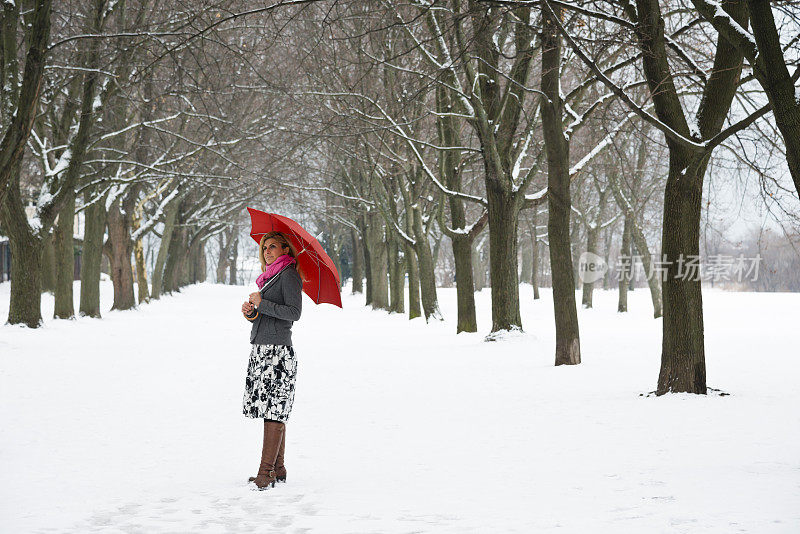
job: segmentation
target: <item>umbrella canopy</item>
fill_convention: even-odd
[[[339,274],[332,260],[326,253],[319,242],[296,222],[290,218],[276,214],[263,212],[252,208],[247,208],[251,218],[251,236],[258,244],[264,234],[274,231],[281,232],[292,244],[297,254],[296,261],[304,275],[303,291],[316,303],[331,303],[341,308],[340,281]]]

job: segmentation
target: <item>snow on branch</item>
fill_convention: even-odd
[[[405,141],[426,175],[436,186],[439,190],[448,195],[482,204],[487,206],[487,202],[484,198],[452,190],[442,184],[428,165],[416,145],[419,141],[415,139],[406,132],[401,125],[390,116],[377,101],[366,95],[358,93],[326,92],[309,92],[308,94],[320,96],[337,97],[356,97],[364,100],[368,102],[378,110],[383,118],[393,126],[387,130],[397,135]]]
[[[706,148],[704,143],[700,143],[679,133],[658,118],[645,111],[643,107],[637,104],[623,89],[618,86],[607,76],[603,72],[591,58],[587,55],[564,27],[557,18],[553,20],[560,33],[575,53],[616,96],[645,121],[651,124],[660,130],[667,136],[674,141],[695,150],[702,150]],[[549,2],[549,0],[541,0],[545,2]]]

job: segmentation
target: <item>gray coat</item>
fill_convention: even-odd
[[[302,280],[296,269],[290,265],[268,280],[260,291],[262,299],[254,314],[248,317],[252,324],[250,342],[255,344],[292,345],[291,336],[291,328],[294,321],[298,320],[301,314],[302,302]]]

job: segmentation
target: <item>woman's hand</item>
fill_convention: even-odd
[[[253,306],[257,308],[261,301],[262,300],[260,292],[254,292],[249,295],[249,301]]]
[[[252,303],[248,302],[250,301],[245,301],[242,305],[242,312],[243,314],[248,315],[252,314],[252,313],[255,308]]]

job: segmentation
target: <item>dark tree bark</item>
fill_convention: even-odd
[[[151,299],[155,300],[159,299],[161,294],[165,291],[164,276],[170,245],[175,231],[175,227],[181,202],[177,197],[171,201],[165,208],[165,216],[163,232],[153,271],[153,278],[151,295]],[[235,260],[231,272],[231,284],[235,286]],[[234,249],[234,255],[238,252]]]
[[[135,308],[136,303],[133,285],[133,274],[131,258],[133,248],[130,237],[130,229],[128,217],[122,212],[119,205],[120,201],[118,198],[110,207],[107,214],[108,240],[106,244],[106,253],[110,261],[111,275],[114,292],[113,309],[125,310]]]
[[[621,188],[616,172],[612,170],[607,176],[611,190],[618,206],[625,215],[625,222],[628,226],[630,239],[640,257],[646,273],[655,273],[656,266],[641,228],[637,221],[636,210],[632,200],[625,196],[625,192]],[[662,317],[662,302],[661,279],[654,274],[652,276],[648,275],[647,279],[654,311],[654,318]],[[633,276],[628,281],[628,290],[633,290]],[[631,274],[635,266],[634,257],[630,266]],[[644,161],[644,157],[639,157],[640,162]],[[632,251],[628,253],[633,257]]]
[[[476,242],[471,251],[473,271],[475,290],[480,291],[486,287],[486,269],[482,257],[480,245]]]
[[[238,249],[239,241],[238,237],[235,237],[233,242],[231,256],[230,265],[229,282],[232,286],[237,284],[237,276],[238,254]]]
[[[396,239],[392,237],[387,241],[388,259],[388,266],[390,281],[390,306],[389,311],[392,313],[405,313],[405,308],[404,303],[405,267],[404,262],[399,253],[399,245]]]
[[[404,250],[406,258],[406,264],[408,276],[409,308],[409,320],[422,316],[420,290],[419,273],[419,269],[416,252],[413,245],[404,240]],[[407,210],[404,216],[404,221],[407,235],[414,235],[413,226],[411,221],[412,217]]]
[[[84,209],[85,218],[84,240],[81,261],[81,280],[80,315],[100,318],[100,283],[101,265],[103,253],[103,241],[106,223],[106,211],[105,207],[106,195],[104,195]],[[84,195],[84,203],[90,202],[93,193],[87,191]]]
[[[662,254],[667,268],[663,288],[664,311],[661,366],[656,393],[660,395],[670,392],[706,393],[706,375],[701,285],[700,278],[685,273],[685,262],[699,255],[699,237],[703,181],[712,149],[699,150],[689,146],[673,135],[665,135],[669,152],[669,170],[665,192],[662,238]],[[644,71],[658,118],[675,132],[689,139],[692,134],[675,88],[667,59],[663,20],[657,0],[636,0],[638,15],[636,31],[642,53]],[[717,43],[713,69],[704,88],[697,115],[700,139],[710,139],[720,133],[734,96],[742,66],[743,54],[721,36]],[[733,0],[722,6],[740,26],[747,26],[747,13],[744,2]]]
[[[532,264],[532,249],[530,245],[530,235],[523,235],[522,228],[518,236],[520,241],[518,244],[518,248],[520,251],[520,263],[519,276],[521,281],[525,282],[529,282],[531,278]]]
[[[56,257],[54,237],[51,233],[47,232],[41,236],[41,247],[40,251],[41,255],[40,272],[41,288],[41,292],[54,294],[56,285]]]
[[[221,284],[225,284],[225,277],[228,266],[228,260],[230,237],[227,244],[226,242],[226,232],[220,232],[218,236],[218,244],[219,250],[216,273],[216,283]]]
[[[58,221],[54,233],[55,269],[56,280],[54,318],[74,319],[73,282],[75,268],[74,255],[74,242],[73,237],[74,231],[75,196],[73,192],[67,195],[58,216]]]
[[[631,232],[632,220],[630,216],[625,215],[620,252],[620,268],[618,284],[618,312],[628,312],[627,291],[629,280],[633,273],[633,259],[631,253]]]
[[[19,174],[22,160],[17,160],[11,173],[7,195],[0,208],[0,215],[4,230],[8,234],[11,254],[11,286],[8,321],[9,324],[24,324],[32,328],[37,328],[42,325],[41,308],[41,251],[42,240],[28,225],[22,201],[19,197]]]
[[[369,237],[367,231],[366,216],[364,213],[359,222],[362,239],[362,247],[364,258],[365,284],[365,305],[371,306],[372,302],[372,284],[371,261],[369,248],[367,242]]]
[[[542,73],[541,88],[547,100],[542,100],[542,118],[548,165],[548,228],[556,333],[556,346],[555,365],[572,365],[581,363],[580,344],[570,239],[570,219],[571,211],[569,161],[569,143],[565,137],[562,120],[563,108],[560,92],[560,70],[561,64],[560,37],[554,20],[560,16],[560,8],[552,8],[547,4],[543,4],[542,55]]]
[[[135,263],[138,294],[138,303],[148,302],[150,298],[147,273],[144,256],[143,234],[139,230],[142,224],[142,215],[144,208],[144,201],[138,201],[138,192],[141,186],[134,186],[130,192],[129,203],[133,209],[125,215],[129,218],[132,237],[132,249]],[[144,83],[143,96],[146,102],[139,114],[139,121],[149,121],[153,119],[156,105],[153,95],[154,82],[152,77],[147,77]],[[136,138],[136,147],[134,153],[137,162],[142,162],[148,161],[149,147],[151,143],[151,128],[140,128]]]
[[[371,295],[370,303],[374,309],[389,309],[387,261],[387,252],[384,237],[384,228],[379,215],[375,214],[368,214],[365,244],[368,254],[369,271],[371,282],[369,286]]]
[[[539,291],[539,265],[540,261],[539,256],[539,250],[537,234],[538,230],[538,221],[539,215],[538,208],[534,208],[532,221],[533,227],[531,240],[532,256],[532,263],[531,282],[533,289],[533,297],[535,301],[540,298]]]
[[[364,261],[361,240],[356,230],[351,228],[350,232],[352,245],[352,276],[353,280],[352,285],[352,293],[363,293],[364,290],[363,285],[363,263]]]
[[[455,273],[457,296],[457,332],[477,332],[477,324],[474,294],[475,290],[472,267],[472,242],[485,225],[488,218],[482,218],[482,223],[473,227],[470,231],[466,232],[467,224],[464,201],[453,195],[447,195],[453,231],[450,230],[444,220],[440,221],[440,226],[445,234],[451,239],[455,265]],[[440,145],[452,147],[462,146],[454,117],[445,114],[452,111],[454,107],[445,88],[440,86],[436,89],[437,109],[442,115],[437,119]],[[461,152],[457,150],[446,150],[439,155],[439,172],[450,191],[461,191],[460,169],[461,165]],[[439,213],[443,219],[443,209]]]
[[[132,248],[136,270],[135,276],[138,290],[138,303],[148,302],[150,299],[147,274],[144,255],[144,248],[142,235],[136,233],[141,226],[141,212],[137,207],[131,219],[131,228],[132,234],[136,235],[132,242]]]
[[[16,88],[18,76],[17,63],[17,27],[19,23],[19,8],[17,2],[3,2],[2,36],[0,40],[2,44],[2,98],[0,102],[1,111],[5,114],[7,110],[13,110],[10,124],[4,129],[0,147],[0,207],[4,204],[5,197],[14,172],[18,174],[24,150],[32,128],[38,105],[50,35],[52,0],[35,0],[30,26],[26,27],[24,40],[28,45],[22,82],[19,86],[19,92],[9,92],[6,88]],[[19,316],[29,316],[26,311]]]
[[[98,75],[97,71],[89,70],[84,73],[78,130],[70,145],[71,157],[62,178],[49,185],[52,194],[48,201],[38,207],[38,225],[34,228],[28,223],[19,189],[21,158],[5,152],[22,134],[26,139],[30,132],[30,124],[24,125],[25,133],[6,131],[0,147],[0,161],[3,165],[0,175],[0,187],[6,186],[2,173],[11,172],[1,216],[9,234],[12,252],[12,264],[15,257],[25,262],[35,254],[41,259],[43,237],[47,237],[56,218],[67,197],[73,194],[85,156],[93,121],[93,104]],[[12,283],[9,321],[13,322],[18,318],[30,326],[38,326],[41,322],[41,312],[30,310],[31,306],[41,306],[41,262],[26,263],[24,271],[17,271],[19,277],[34,280],[36,284]],[[99,44],[92,40],[86,52],[86,66],[96,65]],[[97,3],[91,28],[98,29],[102,15],[102,7]],[[44,16],[44,12],[36,12],[34,28],[41,22],[49,30],[49,3],[46,9],[48,20],[43,22],[38,19]],[[32,95],[19,94],[19,112],[25,112],[22,108]],[[15,161],[16,169],[6,169],[7,162],[1,160],[7,157],[8,164]],[[35,286],[37,292],[35,296],[29,293],[19,294],[14,293],[32,291]],[[17,311],[13,310],[14,305],[22,305],[26,309]],[[36,99],[38,99],[38,87],[31,87]],[[15,118],[9,128],[20,127]],[[31,37],[35,43],[42,36],[38,34]],[[3,38],[4,54],[8,43]],[[29,60],[34,47],[39,45],[35,44],[29,50]],[[21,240],[18,244],[14,244],[15,239]],[[26,64],[26,78],[29,69]],[[37,61],[45,61],[40,56]],[[4,6],[4,18],[7,11]],[[39,7],[44,7],[40,1]],[[34,246],[36,251],[30,250]]]
[[[192,284],[204,282],[206,278],[205,247],[205,241],[208,233],[206,229],[195,229],[194,234],[190,240],[188,253],[182,264],[180,277],[179,287],[181,288]]]
[[[224,231],[219,233],[219,254],[217,266],[216,281],[220,284],[224,284],[226,279],[226,273],[230,268],[232,260],[233,247],[236,234],[236,226],[230,226]]]
[[[472,22],[472,38],[469,45],[461,32],[460,21],[454,26],[458,47],[478,59],[475,67],[469,60],[463,63],[471,91],[468,95],[476,117],[471,121],[480,142],[487,202],[490,246],[489,259],[492,293],[492,331],[522,329],[519,305],[519,286],[516,239],[519,212],[525,203],[524,195],[530,182],[528,177],[516,186],[512,178],[514,153],[527,95],[525,90],[534,53],[534,33],[527,24],[513,24],[513,39],[516,55],[513,59],[505,85],[500,84],[501,56],[493,37],[502,20],[502,11],[488,3],[470,0],[468,15]],[[524,21],[530,20],[530,9],[527,5],[514,8],[514,15]],[[456,15],[460,17],[460,3],[456,3]]]
[[[183,225],[179,214],[177,223],[174,227],[167,251],[163,279],[163,292],[169,294],[178,291],[180,286],[180,279],[183,263],[188,252],[187,247],[188,243],[187,230]]]
[[[599,234],[603,227],[608,194],[610,188],[606,188],[599,192],[598,211],[597,220],[587,228],[587,252],[597,255],[599,251],[598,246]],[[586,308],[592,308],[593,304],[593,293],[595,282],[583,280],[582,306]]]
[[[421,208],[411,207],[411,218],[415,243],[413,247],[417,257],[422,309],[426,321],[434,320],[443,320],[439,308],[435,277],[435,258],[431,251],[427,233],[422,220]],[[412,193],[415,189],[415,183],[411,182]],[[413,205],[407,202],[407,207]]]
[[[519,307],[519,282],[517,274],[517,258],[516,237],[519,213],[517,198],[499,186],[497,179],[489,181],[487,177],[488,216],[490,247],[489,256],[492,298],[492,331],[522,329],[522,324]]]

